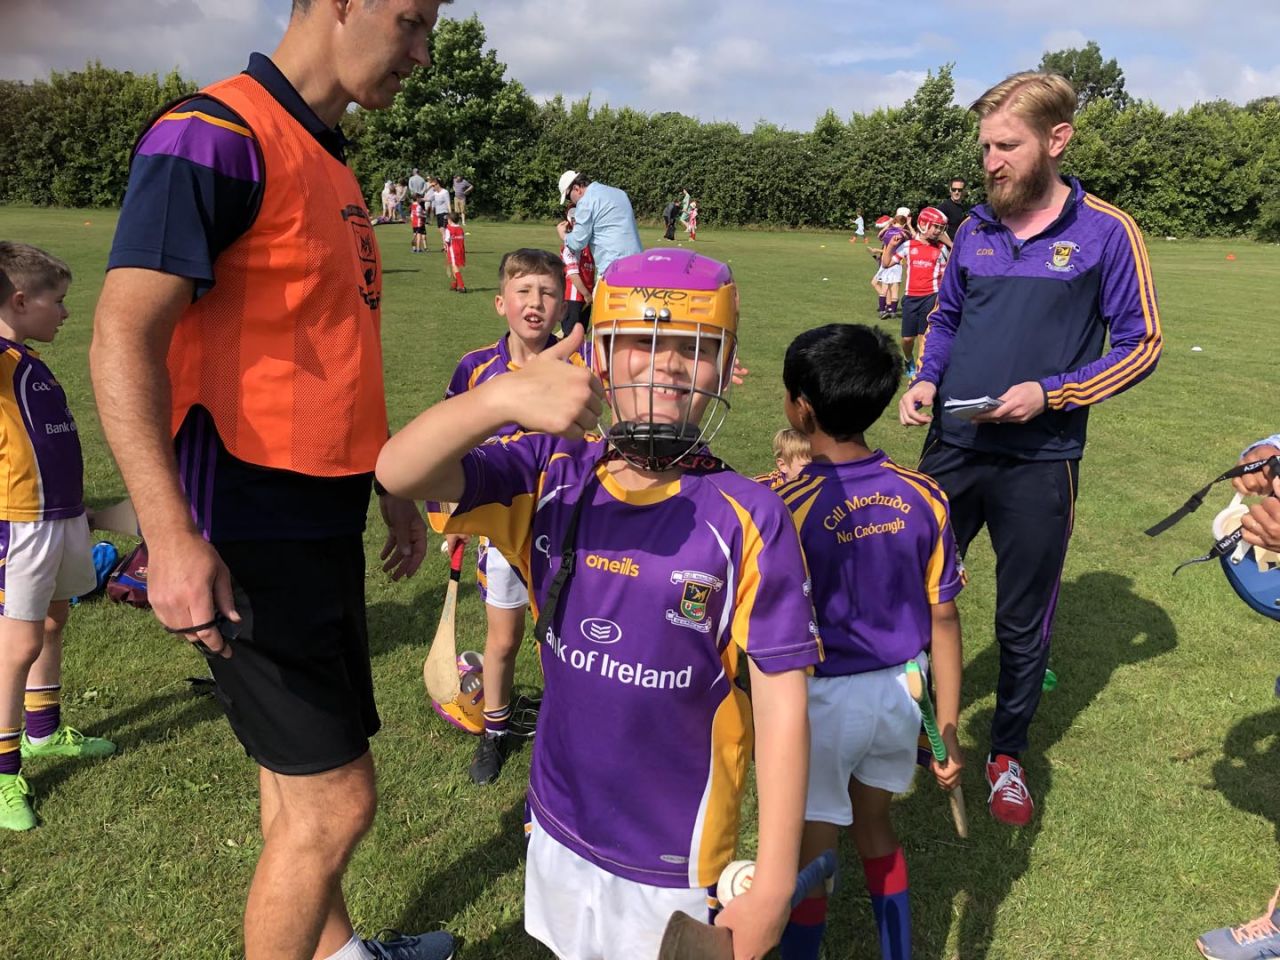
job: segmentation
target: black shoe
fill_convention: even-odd
[[[498,778],[508,752],[509,735],[491,735],[486,733],[482,735],[474,753],[472,762],[469,768],[469,776],[473,783],[480,785],[493,783]]]

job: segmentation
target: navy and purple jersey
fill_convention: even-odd
[[[445,391],[445,400],[467,391],[501,374],[519,369],[519,365],[512,360],[508,344],[510,333],[501,337],[498,341],[465,354],[460,360]],[[571,356],[570,362],[575,365],[590,366],[591,347],[589,342],[584,342],[583,347]],[[513,423],[502,426],[495,434],[499,436],[518,432],[524,428]],[[561,339],[553,333],[548,339],[544,349],[553,346]]]
[[[1162,348],[1162,334],[1151,270],[1141,232],[1128,214],[1085,192],[1077,180],[1070,179],[1070,197],[1056,220],[1034,237],[1021,241],[984,205],[977,206],[959,229],[926,334],[918,379],[938,385],[938,404],[930,437],[956,446],[1032,460],[1076,459],[1083,455],[1089,406],[1130,388],[1155,370]],[[1046,411],[1026,424],[980,424],[941,412],[942,400],[1002,395],[1010,386],[1027,381],[1038,381],[1045,392]]]
[[[198,94],[167,110],[139,139],[131,164],[129,182],[107,268],[144,268],[193,280],[196,300],[215,286],[217,258],[253,226],[261,203],[264,180],[261,154],[255,134],[238,114],[211,97]],[[364,530],[371,480],[370,474],[325,479],[251,465],[227,453],[206,410],[196,407],[179,428],[174,443],[183,482],[197,525],[211,541],[312,538],[343,535]],[[343,161],[345,140],[340,131],[326,126],[269,58],[254,52],[245,71],[275,97],[330,154]]]
[[[561,594],[549,636],[540,637],[545,690],[534,748],[528,801],[539,822],[558,842],[611,874],[650,885],[679,888],[709,887],[733,856],[753,737],[749,699],[734,681],[742,654],[767,673],[809,669],[821,658],[802,554],[790,516],[775,493],[712,462],[658,488],[628,492],[609,474],[603,439],[573,441],[528,432],[490,440],[463,457],[464,490],[446,531],[484,534],[516,561],[538,611],[560,562],[567,525],[580,498],[587,495],[575,541],[575,567]]]
[[[931,645],[932,606],[955,599],[965,583],[945,494],[930,477],[897,465],[879,450],[864,459],[842,463],[810,462],[801,476],[777,490],[792,514],[811,574],[814,606],[825,657],[815,672],[820,676],[841,676],[900,666]]]
[[[83,514],[83,459],[77,428],[62,387],[36,352],[21,343],[0,337],[0,520],[28,522],[73,518]]]

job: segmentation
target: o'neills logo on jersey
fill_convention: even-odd
[[[585,557],[585,565],[589,568],[612,574],[631,577],[638,577],[640,573],[640,566],[630,557],[624,557],[620,559],[611,559],[602,555],[590,554]]]

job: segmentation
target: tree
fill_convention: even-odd
[[[411,73],[389,109],[359,114],[352,126],[359,134],[351,163],[368,194],[379,193],[384,180],[406,178],[413,166],[445,182],[459,173],[476,184],[474,209],[500,211],[508,207],[519,170],[533,149],[537,127],[537,107],[519,82],[505,78],[506,68],[493,50],[485,51],[486,34],[477,16],[461,20],[440,20],[432,38],[432,68]]]
[[[1059,74],[1071,82],[1075,90],[1081,108],[1098,99],[1109,99],[1118,107],[1123,108],[1129,104],[1131,99],[1125,90],[1123,71],[1114,58],[1104,62],[1097,41],[1089,41],[1083,49],[1069,48],[1054,52],[1046,52],[1040,61],[1039,70]]]

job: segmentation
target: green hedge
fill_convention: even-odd
[[[914,208],[943,199],[947,179],[958,174],[981,187],[975,120],[956,104],[950,64],[933,71],[903,106],[842,119],[830,111],[805,133],[762,123],[748,133],[729,123],[703,123],[678,113],[647,113],[555,99],[538,105],[485,46],[484,28],[473,18],[441,21],[433,41],[434,69],[411,76],[391,108],[377,112],[352,111],[343,127],[352,139],[351,162],[368,195],[376,200],[384,180],[405,178],[415,166],[446,181],[460,172],[477,186],[470,208],[483,215],[541,219],[556,213],[555,182],[570,167],[628,191],[639,217],[656,219],[663,205],[686,185],[699,201],[703,224],[847,228],[860,207],[869,220],[902,204]],[[1218,101],[1167,114],[1152,103],[1096,99],[1080,112],[1064,166],[1093,192],[1131,212],[1148,233],[1179,236],[1247,235],[1280,240],[1280,103],[1273,96],[1242,106]],[[119,204],[126,185],[130,146],[156,108],[194,86],[178,76],[137,75],[94,65],[31,84],[0,82],[0,200],[85,207]]]

